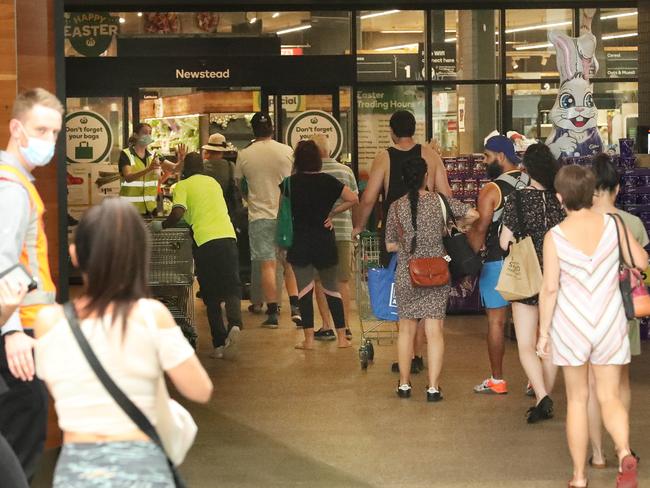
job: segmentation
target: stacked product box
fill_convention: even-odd
[[[489,182],[482,154],[464,155],[457,157],[444,157],[443,161],[454,198],[475,207],[480,189]],[[483,311],[478,289],[478,277],[467,277],[452,285],[448,306],[448,312],[457,314],[466,313],[475,313]]]
[[[478,197],[479,191],[490,181],[487,177],[485,164],[483,162],[483,155],[478,154],[455,157],[447,157],[443,158],[443,163],[447,171],[447,174],[454,198],[471,205],[475,207]]]

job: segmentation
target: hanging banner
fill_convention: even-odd
[[[106,120],[99,113],[88,111],[71,112],[65,119],[66,141],[66,161],[69,163],[96,163],[103,162],[109,155],[113,139],[110,127]]]
[[[110,15],[108,12],[76,12],[65,14],[65,22],[64,33],[65,37],[76,51],[83,56],[90,57],[95,57],[99,56],[107,50],[119,30],[119,17]]]
[[[302,113],[295,117],[288,125],[285,138],[286,144],[295,147],[300,140],[307,140],[318,134],[322,134],[326,136],[328,140],[332,158],[336,158],[340,155],[343,144],[343,132],[339,123],[333,116],[326,112],[317,110],[310,110]]]

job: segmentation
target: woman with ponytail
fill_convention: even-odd
[[[400,374],[397,393],[401,398],[410,398],[411,386],[409,379],[414,336],[419,325],[424,326],[427,338],[428,374],[427,400],[433,402],[442,400],[439,382],[444,350],[443,326],[450,286],[430,287],[414,287],[409,274],[408,263],[411,258],[442,257],[447,255],[442,240],[446,227],[444,219],[445,211],[440,196],[426,190],[427,164],[422,158],[415,158],[405,164],[402,175],[408,191],[407,195],[395,201],[389,209],[386,230],[386,246],[388,252],[398,252],[398,263],[395,281],[396,295],[399,317],[398,359]],[[469,224],[478,218],[478,213],[469,206],[452,198],[447,200],[455,218]]]

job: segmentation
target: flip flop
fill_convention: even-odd
[[[607,460],[604,456],[604,463],[594,463],[593,460],[593,456],[589,458],[588,462],[589,466],[595,469],[606,469],[608,466]]]

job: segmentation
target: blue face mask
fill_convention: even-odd
[[[34,167],[41,167],[46,165],[50,162],[54,155],[55,149],[55,144],[56,143],[29,136],[23,126],[22,130],[29,141],[27,147],[18,146],[20,151],[27,163]]]

